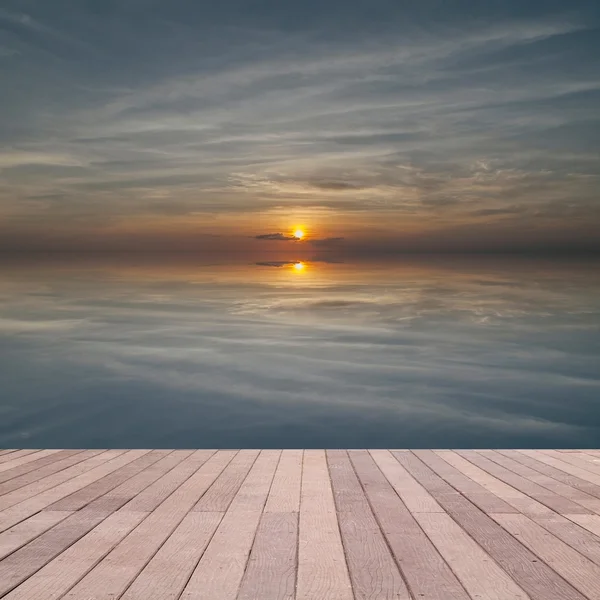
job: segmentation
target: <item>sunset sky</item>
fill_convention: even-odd
[[[409,251],[553,251],[600,250],[600,2],[579,0],[476,1],[334,0],[270,1],[118,0],[2,0],[0,18],[0,251],[23,252],[35,250],[176,252],[185,250],[214,255],[271,255],[281,258],[323,253],[362,256]],[[306,233],[302,240],[293,237],[298,228]]]

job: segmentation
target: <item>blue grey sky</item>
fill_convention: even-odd
[[[339,251],[355,255],[386,251],[557,249],[592,249],[600,246],[600,3],[580,0],[475,1],[331,0],[324,1],[60,0],[3,0],[0,15],[0,249],[197,249],[217,252],[274,250],[285,254],[290,232],[299,225],[307,230],[307,248],[335,239]]]

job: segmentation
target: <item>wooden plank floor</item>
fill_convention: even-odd
[[[408,600],[600,600],[600,451],[596,450],[121,450],[66,450],[0,449],[0,597],[9,600]]]

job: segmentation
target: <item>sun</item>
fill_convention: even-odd
[[[301,229],[297,229],[293,232],[293,236],[297,239],[300,240],[304,238],[305,234],[305,232]]]
[[[293,268],[297,271],[303,271],[305,268],[305,264],[301,262],[296,262],[295,264],[294,262]]]

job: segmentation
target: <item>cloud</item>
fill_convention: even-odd
[[[316,247],[322,247],[335,246],[344,240],[344,237],[329,237],[325,238],[314,238],[303,240],[302,243],[307,243]],[[255,236],[255,239],[261,240],[280,241],[292,241],[300,243],[300,240],[293,235],[289,235],[279,232],[275,233],[262,234]]]
[[[338,191],[353,190],[364,189],[365,186],[348,182],[338,181],[313,181],[315,182],[310,182],[312,186],[318,189],[327,190]]]
[[[0,17],[12,58],[3,62],[3,77],[15,83],[4,88],[0,104],[0,169],[0,218],[18,239],[39,238],[40,231],[70,230],[81,237],[81,222],[98,234],[122,227],[144,230],[151,219],[170,233],[196,219],[209,231],[219,217],[233,236],[256,217],[266,231],[278,231],[281,221],[264,219],[276,209],[309,216],[328,209],[332,223],[357,224],[374,238],[382,228],[400,239],[418,228],[454,230],[458,224],[505,221],[549,230],[562,208],[567,228],[575,230],[583,215],[600,226],[597,191],[600,179],[597,105],[600,101],[595,14],[584,1],[574,0],[568,14],[554,3],[536,2],[523,12],[510,3],[479,9],[474,2],[469,11],[443,9],[434,22],[420,8],[376,0],[377,10],[366,10],[362,3],[298,3],[268,11],[250,10],[239,0],[201,12],[190,0],[178,0],[168,16],[156,2],[142,11],[137,1],[108,13],[60,0],[53,11],[39,0],[23,3],[13,0]],[[332,237],[346,233],[342,229],[330,231]]]
[[[294,262],[290,261],[260,261],[255,263],[257,267],[258,266],[261,266],[277,268],[281,268],[287,266],[289,266],[295,264]]]
[[[14,403],[0,422],[0,446],[32,424],[73,446],[91,439],[100,447],[120,447],[117,440],[104,444],[113,435],[142,447],[185,445],[180,435],[187,429],[207,445],[234,438],[239,428],[253,432],[245,447],[265,446],[263,419],[267,419],[278,436],[272,446],[327,446],[338,429],[344,437],[339,445],[390,445],[399,435],[415,444],[426,439],[445,447],[464,445],[482,446],[491,439],[498,445],[550,445],[559,433],[567,440],[597,440],[599,421],[595,288],[589,285],[595,267],[535,261],[479,262],[472,258],[436,267],[438,260],[402,261],[386,269],[365,271],[327,268],[326,283],[265,270],[264,277],[248,277],[247,270],[214,269],[193,259],[182,273],[165,265],[163,273],[118,261],[117,268],[101,265],[53,270],[12,268],[0,283],[4,319],[0,376],[6,398],[31,398],[31,403]],[[87,428],[61,425],[65,412],[85,421]],[[126,416],[115,430],[114,412],[118,403]],[[316,434],[324,420],[323,440],[307,439],[307,431]],[[500,281],[506,285],[481,286],[480,279]],[[141,444],[140,431],[156,442]],[[48,413],[40,426],[40,406]],[[190,280],[202,283],[202,294]],[[574,400],[566,407],[565,395]]]
[[[288,235],[278,232],[280,233],[274,233],[262,234],[255,236],[255,239],[263,240],[282,241],[299,241],[296,237],[292,235]]]

